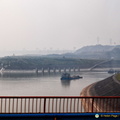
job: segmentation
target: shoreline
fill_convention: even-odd
[[[105,79],[94,83],[89,85],[90,86],[85,87],[80,94],[80,95],[85,96],[120,96],[120,88],[119,90],[120,86],[120,81],[119,81],[115,79],[115,75],[113,75]]]
[[[120,89],[119,88],[120,88],[120,81],[116,80],[115,75],[112,75],[111,77],[109,77],[103,80],[98,82],[95,82],[95,83],[91,84],[83,89],[80,94],[80,96],[120,96]],[[97,102],[97,99],[96,100],[94,100],[94,104],[93,107],[94,107],[94,110],[98,112],[101,112],[105,110],[101,106],[99,102]],[[101,99],[101,101],[107,105],[107,108],[109,108],[108,110],[111,110],[111,111],[115,108],[112,107],[113,103],[111,103],[110,101],[109,102],[108,101],[107,102],[104,99]],[[85,103],[85,101],[83,102],[83,104],[82,104],[86,112],[89,109],[86,106],[89,106],[90,103],[92,105],[91,101],[89,101],[89,104]],[[116,104],[114,104],[114,106],[120,106],[120,102],[117,102]],[[116,110],[117,112],[120,112],[120,108],[118,107],[118,108],[116,107],[117,109]],[[111,101],[114,101],[114,99],[111,99]],[[110,102],[111,104],[108,104]],[[87,105],[84,104],[87,104]],[[106,111],[107,112],[107,111]],[[109,112],[110,112],[110,111]]]
[[[45,68],[38,69],[34,68],[36,69],[4,69],[2,70],[1,68],[0,72],[7,72],[5,73],[10,72],[35,72],[37,70],[39,72],[44,72],[42,71],[47,72],[107,72],[111,69],[109,68],[99,68],[91,70],[88,68],[80,68],[82,69],[78,68],[66,68],[62,69],[64,68],[59,69],[51,68],[43,69]],[[120,70],[120,68],[112,68],[115,70]]]

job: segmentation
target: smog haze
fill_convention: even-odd
[[[0,52],[4,57],[4,52],[8,51],[18,51],[49,50],[73,50],[78,49],[84,46],[100,44],[105,45],[120,45],[120,33],[119,35],[120,27],[120,0],[0,0]],[[13,54],[11,53],[9,52],[9,54]]]

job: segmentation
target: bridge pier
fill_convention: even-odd
[[[50,68],[48,68],[48,72],[50,75]]]
[[[74,73],[75,71],[75,66],[73,69]]]
[[[69,72],[71,72],[71,68],[69,68]]]
[[[59,72],[61,73],[61,68],[59,68]]]
[[[64,72],[66,72],[66,68],[64,68]]]
[[[44,68],[42,68],[42,74],[44,74]]]
[[[80,68],[78,66],[78,72],[80,72]]]
[[[56,73],[56,68],[53,68],[53,72]]]

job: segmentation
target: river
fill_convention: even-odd
[[[17,73],[13,72],[15,73],[4,73],[0,74],[0,96],[79,96],[82,89],[88,85],[93,83],[104,79],[112,75],[105,72],[72,72],[71,75],[75,75],[73,74],[79,75],[83,77],[83,79],[71,80],[70,81],[66,80],[60,80],[61,74],[62,73],[49,73],[51,74],[45,73],[44,75],[40,73],[41,74],[36,75],[35,73]]]

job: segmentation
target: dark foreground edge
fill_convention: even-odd
[[[96,119],[94,120],[99,119],[106,119],[104,120],[109,119],[120,119],[120,113],[47,113],[45,114],[0,114],[0,119],[5,120],[82,120],[80,119],[87,120],[87,119],[91,120]]]

